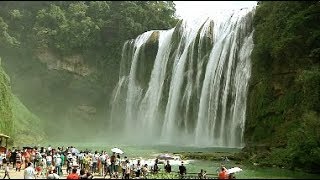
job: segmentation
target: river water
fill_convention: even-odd
[[[166,153],[170,154],[182,152],[202,152],[206,153],[219,152],[239,152],[241,149],[231,148],[203,148],[187,146],[158,145],[142,146],[127,145],[121,144],[99,143],[94,142],[90,143],[78,143],[72,142],[68,143],[56,142],[58,143],[45,144],[45,146],[51,145],[53,147],[63,146],[65,147],[70,146],[74,146],[80,150],[85,150],[87,149],[92,151],[99,150],[97,151],[105,150],[110,156],[112,148],[117,147],[124,151],[123,156],[126,156],[130,159],[140,158],[145,159],[153,159],[159,154]],[[185,165],[188,173],[198,173],[202,169],[206,170],[210,177],[218,175],[216,172],[222,162],[228,169],[234,167],[240,167],[243,171],[236,173],[236,178],[241,179],[299,179],[304,178],[319,179],[320,177],[319,175],[304,173],[305,172],[291,171],[286,169],[276,168],[266,168],[251,166],[247,166],[240,164],[234,164],[237,163],[231,160],[227,162],[218,161],[198,160],[190,160],[188,164]],[[172,171],[178,171],[178,165],[172,165]],[[162,169],[164,168],[161,164],[160,167]]]

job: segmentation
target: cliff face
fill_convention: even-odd
[[[0,127],[0,132],[4,134],[10,135],[9,144],[14,145],[19,145],[32,144],[36,145],[36,144],[41,142],[46,139],[46,136],[43,127],[42,121],[36,116],[29,111],[20,101],[16,96],[12,94],[11,89],[9,76],[5,73],[1,66],[0,67]]]
[[[77,54],[66,56],[59,57],[48,49],[42,49],[44,50],[39,50],[35,52],[35,56],[39,59],[39,61],[46,64],[48,70],[54,70],[70,72],[70,73],[81,76],[88,76],[92,74],[92,73],[97,71],[93,68],[84,63],[84,59],[82,55]]]
[[[77,130],[82,129],[87,129],[87,123],[91,123],[93,130],[96,127],[105,125],[98,118],[104,119],[106,107],[108,100],[101,97],[106,97],[104,86],[105,83],[98,81],[96,69],[92,66],[84,63],[86,57],[79,54],[74,54],[66,56],[62,56],[47,49],[32,51],[28,50],[24,51],[20,49],[16,50],[9,49],[3,53],[3,62],[4,66],[11,78],[12,82],[12,88],[13,92],[31,111],[39,116],[45,126],[45,132],[56,141],[62,140],[70,140],[80,136],[79,134],[85,135],[84,133],[91,134],[88,132],[82,132]]]
[[[320,70],[319,65],[320,53],[320,34],[319,17],[320,7],[319,2],[310,2],[306,3],[296,2],[283,2],[279,3],[269,2],[263,2],[257,7],[254,22],[255,29],[254,40],[255,45],[252,55],[252,73],[251,77],[247,103],[247,114],[245,135],[246,147],[244,150],[247,154],[250,161],[266,165],[274,165],[283,166],[289,168],[300,168],[312,171],[318,171],[320,159],[320,120],[319,116],[320,108]]]

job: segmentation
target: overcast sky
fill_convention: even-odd
[[[257,1],[173,1],[176,5],[176,14],[182,18],[184,19],[187,18],[191,18],[193,17],[212,14],[218,11],[222,11],[237,10],[242,8],[251,7],[256,5]]]

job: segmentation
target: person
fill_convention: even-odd
[[[153,167],[153,173],[158,173],[160,169],[159,169],[158,165],[158,161],[159,161],[157,157],[155,160],[155,163]]]
[[[57,173],[57,170],[55,169],[52,171],[50,171],[48,176],[47,179],[60,179],[60,177]]]
[[[96,150],[95,152],[92,156],[92,166],[91,170],[93,173],[97,172],[98,157],[99,157],[97,153],[98,153]]]
[[[27,167],[24,171],[24,179],[36,179],[36,174],[34,168],[33,169],[32,164],[33,163],[29,162],[27,163]]]
[[[136,166],[136,177],[139,178],[141,173],[141,167],[142,169],[141,164],[139,159]]]
[[[149,165],[145,164],[142,169],[143,178],[144,177],[146,177],[148,173],[149,169],[148,171],[148,166]]]
[[[129,179],[130,178],[131,168],[128,160],[126,160],[126,164],[125,173],[125,178],[123,179]]]
[[[125,156],[121,163],[122,172],[122,176],[124,179],[125,175],[126,161],[127,157]]]
[[[62,175],[62,167],[64,166],[65,162],[65,156],[62,152],[60,155],[61,161],[61,172],[60,172]]]
[[[86,176],[85,169],[81,169],[80,172],[80,177],[79,175],[80,179],[86,179]]]
[[[200,179],[204,179],[204,170],[202,168],[198,174],[198,178]]]
[[[182,180],[186,174],[186,167],[184,165],[183,160],[181,164],[179,167],[179,173]]]
[[[171,173],[172,169],[171,171],[171,166],[169,162],[169,160],[167,160],[167,163],[164,168],[167,173]]]
[[[7,164],[5,168],[5,174],[3,178],[4,180],[7,176],[8,178],[9,180],[10,178],[10,173],[9,175],[10,169],[9,168],[10,164],[8,161]]]
[[[227,170],[224,166],[222,166],[220,171],[218,175],[218,179],[228,179],[229,178]]]
[[[16,163],[16,171],[19,171],[20,173],[22,161],[22,156],[19,150],[16,154],[15,158],[16,157],[15,165]]]
[[[92,172],[87,172],[86,174],[86,178],[89,179],[93,179],[93,174],[90,173]]]
[[[205,170],[203,174],[203,179],[207,179],[207,172]]]
[[[77,170],[78,169],[74,168],[72,169],[72,173],[67,176],[67,179],[80,179],[79,175],[77,174]]]
[[[235,174],[234,173],[230,173],[229,175],[229,179],[236,179]]]
[[[111,164],[110,167],[110,174],[112,174],[113,175],[115,171],[116,156],[114,151],[110,159]]]
[[[1,152],[0,155],[0,171],[2,169],[4,156]]]
[[[61,175],[62,170],[62,166],[61,165],[62,161],[60,155],[57,153],[54,159],[55,166],[55,170],[56,169],[59,176]]]

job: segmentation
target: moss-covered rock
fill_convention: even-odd
[[[319,172],[318,168],[320,160],[319,152],[320,140],[319,134],[320,130],[320,101],[320,68],[318,55],[311,52],[316,52],[319,46],[319,31],[320,27],[317,14],[320,10],[320,6],[319,2],[307,2],[309,3],[296,2],[292,3],[286,2],[277,3],[273,2],[263,2],[257,7],[254,19],[254,26],[255,30],[254,37],[254,48],[252,54],[252,72],[249,89],[247,103],[247,114],[245,134],[246,147],[243,150],[242,156],[250,162],[258,162],[258,164],[266,166],[276,166],[290,168],[300,168],[308,171]]]
[[[9,145],[19,145],[30,144],[30,143],[34,144],[42,142],[46,137],[41,120],[29,111],[20,101],[16,96],[12,94],[10,84],[10,80],[8,76],[4,71],[0,65],[0,132],[10,136]]]
[[[13,120],[12,103],[11,105],[12,99],[10,85],[10,81],[8,77],[2,68],[0,62],[0,133],[2,133],[11,136],[13,135]],[[1,63],[1,58],[0,61]]]

